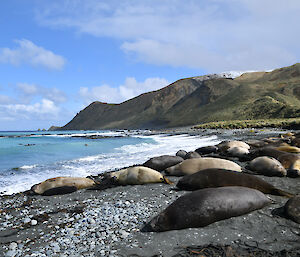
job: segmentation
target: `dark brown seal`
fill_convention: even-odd
[[[143,166],[148,167],[155,170],[160,171],[162,171],[169,167],[173,166],[183,161],[183,158],[179,156],[163,155],[162,156],[154,157],[150,159],[143,164]]]
[[[184,159],[188,159],[199,158],[202,156],[200,154],[194,151],[192,151],[188,152],[185,156]]]
[[[180,157],[184,158],[187,153],[185,150],[179,150],[176,154],[176,156],[180,156]]]
[[[284,207],[284,210],[287,217],[300,224],[300,195],[298,195],[288,200]]]
[[[206,169],[190,175],[187,175],[180,179],[176,185],[179,189],[192,191],[201,189],[206,188],[218,187],[235,186],[241,186],[255,189],[267,194],[277,195],[291,197],[293,196],[293,194],[283,191],[277,188],[265,181],[255,176],[243,173],[238,173],[230,170],[220,169]]]
[[[261,208],[270,203],[270,200],[261,192],[257,190],[244,187],[222,187],[220,188],[210,188],[198,190],[180,197],[157,216],[152,219],[148,224],[146,224],[142,230],[143,232],[150,231],[159,232],[163,231],[183,229],[188,228],[203,227],[215,222],[229,218],[242,215]]]
[[[218,151],[218,147],[216,146],[204,146],[206,147],[201,147],[196,149],[195,151],[201,155],[209,154],[212,153],[216,153]]]

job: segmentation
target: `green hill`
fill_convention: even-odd
[[[206,122],[233,120],[263,119],[300,117],[300,63],[297,64],[272,71],[273,72],[263,72],[245,73],[234,79],[220,77],[216,75],[196,77],[179,80],[159,90],[143,94],[120,104],[106,104],[99,102],[94,102],[80,112],[67,124],[60,129],[64,130],[87,129],[157,128],[172,127],[199,124]]]

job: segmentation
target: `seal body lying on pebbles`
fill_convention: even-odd
[[[287,175],[287,171],[286,170],[279,161],[272,157],[265,156],[261,156],[256,158],[249,163],[249,169],[253,171],[257,172],[263,175],[270,176],[285,176]]]
[[[218,147],[216,146],[204,146],[206,147],[201,147],[196,149],[195,151],[201,155],[209,154],[212,153],[216,153],[218,151]]]
[[[232,140],[234,141],[224,141],[217,145],[217,146],[221,151],[225,151],[230,148],[235,147],[240,147],[244,148],[248,150],[250,149],[250,146],[246,143],[242,141],[238,141]]]
[[[287,152],[282,151],[275,149],[277,148],[271,147],[262,147],[264,148],[259,148],[252,152],[253,157],[266,156],[272,157],[278,159],[278,157],[282,155],[283,154],[287,154]]]
[[[290,177],[299,177],[300,175],[300,155],[291,153],[285,153],[287,154],[283,154],[278,157],[278,161],[282,164],[283,167],[287,169],[287,176]]]
[[[300,195],[298,195],[288,200],[284,207],[284,210],[287,217],[300,224]]]
[[[182,162],[166,169],[166,173],[170,175],[177,176],[182,176],[190,174],[192,174],[201,170],[213,168],[218,168],[231,170],[240,172],[242,171],[241,167],[237,164],[231,161],[218,158],[206,157],[204,158],[197,158],[185,160]]]
[[[32,191],[37,194],[45,195],[49,195],[64,194],[73,192],[79,189],[91,188],[92,187],[96,185],[96,182],[89,178],[75,177],[58,177],[54,178],[48,179],[40,183],[33,186],[32,185],[31,191]]]
[[[235,172],[230,170],[218,169],[207,169],[193,174],[184,176],[178,182],[176,186],[180,189],[187,190],[197,190],[205,188],[221,187],[232,186],[240,186],[252,188],[260,191],[266,194],[270,194],[291,197],[294,195],[276,188],[272,185],[265,181],[255,176],[243,173]]]
[[[291,146],[287,145],[285,146],[280,146],[275,149],[277,150],[291,153],[300,153],[300,148],[299,148],[295,146]]]
[[[250,146],[246,143],[242,141],[223,141],[225,142],[221,142],[218,146],[221,153],[221,154],[230,156],[235,157],[243,157],[249,153]]]
[[[278,160],[287,171],[288,172],[287,176],[293,177],[297,177],[300,176],[300,154],[286,152],[278,150],[272,147],[266,147],[258,149],[252,153],[254,157],[261,156],[269,156],[274,158]]]
[[[162,183],[173,184],[159,172],[150,168],[142,166],[134,166],[136,167],[131,167],[114,172],[110,173],[110,178],[113,178],[117,184],[124,185],[135,185],[139,184],[156,183]]]
[[[164,231],[198,227],[203,227],[215,222],[232,217],[239,216],[261,208],[270,203],[270,200],[261,192],[257,190],[244,187],[222,187],[220,188],[210,188],[198,190],[180,197],[157,216],[155,217],[147,224],[142,229],[143,232],[150,231],[159,232]]]
[[[150,159],[143,164],[143,166],[151,168],[158,171],[162,171],[169,167],[177,164],[183,161],[183,158],[179,156],[164,155],[162,156],[154,157]]]

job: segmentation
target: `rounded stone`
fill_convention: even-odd
[[[37,220],[33,220],[35,219],[31,220],[31,225],[33,226],[37,225],[38,221],[37,223]]]

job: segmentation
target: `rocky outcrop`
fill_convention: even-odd
[[[47,130],[50,131],[56,131],[61,129],[61,127],[57,126],[52,126]]]

